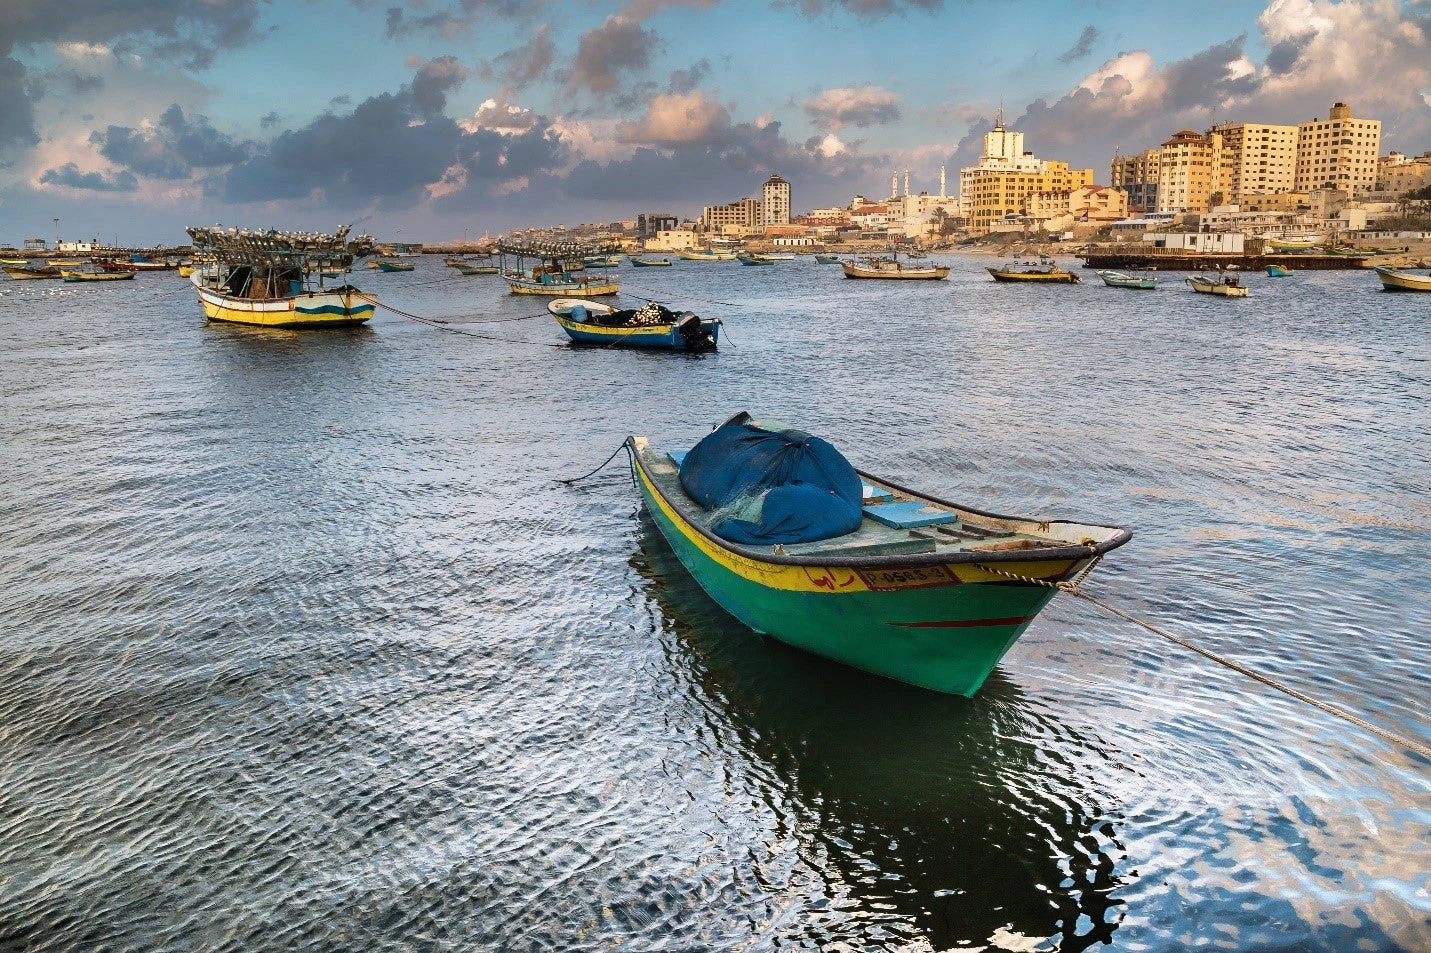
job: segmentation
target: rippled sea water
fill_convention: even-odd
[[[826,435],[865,469],[994,511],[1128,523],[1137,535],[1091,578],[1094,595],[1425,744],[1431,652],[1431,295],[1386,295],[1360,271],[1249,279],[1251,298],[1233,302],[1192,295],[1173,274],[1153,293],[1104,289],[997,286],[976,257],[957,257],[945,283],[851,282],[807,259],[768,268],[699,263],[621,272],[629,290],[725,319],[721,352],[699,357],[569,349],[537,300],[507,296],[495,277],[460,278],[428,258],[412,274],[355,274],[387,303],[468,333],[449,333],[384,312],[367,329],[289,333],[206,323],[184,282],[169,274],[91,288],[29,281],[0,287],[0,950],[1188,950],[1422,951],[1431,949],[1431,763],[1062,595],[1051,603],[972,701],[883,681],[760,639],[713,604],[685,573],[644,514],[621,460],[575,488],[553,482],[592,469],[631,432],[679,449],[740,408]]]

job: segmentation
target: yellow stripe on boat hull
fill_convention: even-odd
[[[651,481],[643,466],[635,467],[648,496],[690,544],[700,550],[706,557],[748,581],[776,590],[833,594],[881,591],[870,586],[862,574],[844,566],[826,567],[775,564],[749,558],[717,545],[698,531],[667,502]],[[1063,579],[1077,565],[1075,560],[1029,562],[1000,562],[998,566],[1003,572],[1025,577],[1053,580]],[[951,584],[1008,582],[1008,577],[990,573],[969,563],[950,563],[927,567],[932,573],[947,572]]]
[[[229,296],[198,287],[198,297],[206,316],[210,320],[280,328],[309,328],[354,325],[369,321],[375,309],[375,300],[369,295],[351,292],[343,293],[326,292],[304,293],[293,297],[269,299],[246,299]]]

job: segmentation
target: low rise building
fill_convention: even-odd
[[[1407,192],[1431,187],[1431,150],[1415,157],[1410,157],[1398,152],[1392,152],[1380,159],[1377,171],[1376,191],[1381,194],[1399,197]]]
[[[692,228],[679,228],[675,229],[664,229],[645,241],[645,249],[649,251],[673,251],[690,249],[697,246],[697,232]]]
[[[1245,237],[1241,231],[1220,233],[1210,232],[1158,232],[1145,234],[1144,243],[1160,248],[1210,253],[1221,252],[1240,254],[1244,252]]]
[[[709,206],[704,208],[701,222],[703,230],[728,234],[756,234],[762,226],[762,203],[758,200],[747,197],[725,205]]]

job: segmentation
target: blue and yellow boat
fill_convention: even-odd
[[[653,302],[632,310],[619,310],[603,303],[577,298],[555,300],[548,304],[548,310],[575,343],[607,347],[659,349],[692,352],[716,349],[720,324],[718,319],[701,318],[689,312],[672,312]]]
[[[1054,584],[1084,576],[1103,555],[1129,541],[1132,532],[1116,526],[1002,516],[936,498],[854,469],[828,443],[800,432],[763,425],[741,413],[713,432],[688,453],[661,451],[639,435],[627,439],[645,505],[682,564],[717,603],[754,631],[857,668],[939,692],[971,696],[1054,594]]]

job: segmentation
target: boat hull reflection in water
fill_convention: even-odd
[[[829,903],[825,916],[807,915],[772,929],[774,943],[849,944],[851,949],[950,948],[984,939],[998,949],[1053,949],[1041,944],[1052,937],[1060,950],[1080,950],[1111,941],[1125,910],[1118,894],[1132,875],[1122,868],[1119,806],[1108,800],[1097,777],[1073,778],[1044,757],[1040,740],[1058,737],[1066,745],[1072,733],[1027,702],[1016,687],[995,673],[976,700],[924,692],[806,655],[772,640],[760,640],[712,601],[687,574],[650,516],[643,513],[633,568],[645,582],[646,597],[661,622],[668,666],[706,720],[701,729],[714,740],[716,762],[746,764],[763,789],[758,794],[780,813],[794,856],[765,858],[769,890],[795,889],[808,874],[807,912]]]

